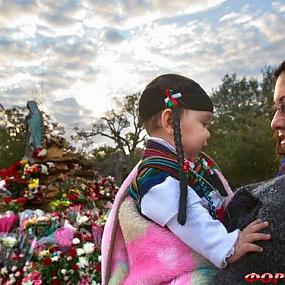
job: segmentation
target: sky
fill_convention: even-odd
[[[166,73],[177,73],[194,79],[209,93],[221,83],[222,77],[226,74],[236,72],[238,76],[260,77],[262,68],[266,65],[277,66],[285,57],[285,1],[253,0],[249,1],[239,0],[178,0],[174,1],[156,0],[152,1],[140,0],[56,0],[0,0],[0,103],[6,108],[16,105],[25,105],[27,101],[40,96],[43,108],[70,133],[74,123],[86,127],[112,107],[112,98],[119,97],[143,91],[144,87],[156,76]]]

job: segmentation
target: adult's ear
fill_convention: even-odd
[[[162,112],[161,117],[161,125],[165,132],[169,135],[173,135],[173,117],[172,110],[170,109],[166,109]]]

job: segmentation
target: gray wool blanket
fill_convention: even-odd
[[[264,248],[263,253],[250,253],[243,257],[238,261],[229,265],[224,269],[220,270],[215,277],[214,285],[226,285],[255,284],[264,284],[261,280],[250,283],[245,281],[244,276],[250,273],[256,273],[260,275],[264,273],[285,273],[285,175],[273,179],[255,184],[244,186],[237,190],[234,197],[228,206],[228,214],[225,220],[225,225],[228,230],[231,231],[237,228],[242,229],[251,222],[256,219],[260,219],[269,222],[269,226],[264,232],[270,233],[272,237],[270,241],[261,241],[256,243]],[[285,282],[285,278],[276,284]]]

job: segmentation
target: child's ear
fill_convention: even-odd
[[[172,110],[170,109],[166,109],[162,112],[161,117],[161,123],[162,127],[169,135],[173,135],[173,119]]]

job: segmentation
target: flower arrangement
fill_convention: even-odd
[[[92,237],[88,238],[89,237],[77,233],[75,238],[70,239],[71,236],[64,229],[60,244],[51,246],[46,250],[40,250],[37,254],[38,260],[37,269],[41,274],[42,280],[44,280],[45,284],[100,284],[100,252],[98,248],[97,249],[92,241]],[[66,238],[68,242],[64,241]]]
[[[46,189],[46,185],[40,185],[39,177],[42,175],[49,175],[49,170],[55,166],[51,163],[41,164],[31,164],[27,161],[23,160],[15,163],[6,169],[0,170],[0,178],[2,187],[2,191],[0,191],[0,196],[1,200],[0,205],[2,211],[9,211],[17,212],[21,211],[26,203],[34,199],[44,199],[44,193]]]
[[[34,199],[45,199],[46,185],[42,185],[42,177],[50,175],[50,170],[55,166],[51,163],[41,163],[31,164],[26,161],[21,161],[4,170],[0,170],[0,177],[2,181],[0,185],[1,208],[0,223],[0,285],[21,284],[27,285],[70,284],[82,285],[93,284],[100,284],[101,278],[101,257],[100,249],[103,230],[111,203],[117,191],[114,179],[110,177],[97,177],[93,180],[61,174],[56,186],[59,190],[55,197],[50,203],[47,211],[28,209],[28,202]]]
[[[27,270],[27,268],[32,257],[34,248],[36,243],[36,238],[32,235],[23,234],[15,233],[6,234],[0,238],[0,251],[1,255],[0,264],[0,284],[10,285],[11,284],[21,284],[21,281]]]

